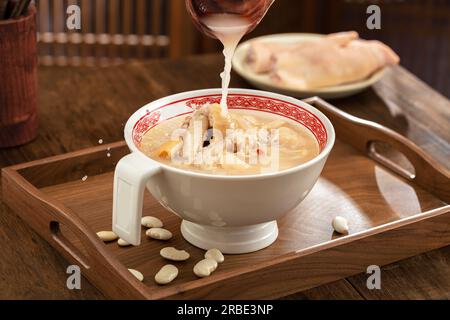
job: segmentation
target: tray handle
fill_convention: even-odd
[[[114,257],[106,250],[105,246],[95,233],[88,228],[84,221],[68,208],[54,199],[50,199],[43,193],[35,188],[11,167],[2,169],[2,185],[3,197],[7,205],[12,209],[45,239],[57,248],[68,260],[79,264],[83,269],[82,274],[88,278],[103,275],[97,285],[102,291],[113,293],[110,298],[133,299],[151,299],[152,295],[147,292],[145,286],[141,283]],[[59,230],[60,225],[64,225],[80,242],[86,254],[84,254],[67,238]]]
[[[67,239],[61,231],[60,226],[60,222],[55,220],[51,220],[49,224],[49,228],[53,239],[55,243],[61,250],[65,251],[76,261],[78,265],[82,266],[85,269],[90,269],[89,258],[80,251],[75,245],[71,243],[69,239]],[[74,232],[71,230],[72,234]],[[70,230],[70,226],[68,229]]]
[[[315,106],[327,116],[333,124],[338,138],[351,145],[361,152],[366,153],[377,162],[405,178],[412,181],[429,190],[442,200],[447,202],[450,201],[450,172],[410,140],[394,131],[374,122],[365,120],[351,115],[337,108],[323,100],[317,97],[306,99],[304,101]],[[377,153],[374,148],[374,142],[383,142],[388,144],[399,151],[408,159],[415,169],[414,175],[399,165]]]

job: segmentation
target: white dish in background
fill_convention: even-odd
[[[381,69],[368,78],[364,80],[347,84],[327,87],[310,90],[300,90],[273,83],[268,74],[261,74],[255,73],[245,61],[250,42],[256,39],[266,41],[284,43],[295,43],[306,40],[323,37],[323,35],[318,34],[296,33],[287,33],[285,34],[277,34],[259,37],[246,41],[238,46],[232,61],[234,70],[241,76],[253,85],[258,88],[300,98],[318,96],[325,99],[342,98],[354,95],[366,89],[381,79],[385,72],[386,68]]]

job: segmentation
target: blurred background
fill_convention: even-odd
[[[218,41],[207,38],[195,29],[185,9],[184,0],[36,0],[38,17],[39,64],[47,65],[77,65],[102,66],[121,63],[130,59],[175,58],[188,55],[222,51]],[[275,33],[298,32],[329,33],[337,31],[352,30],[358,31],[362,38],[381,40],[393,48],[402,58],[401,64],[441,93],[450,98],[450,0],[383,0],[375,1],[353,0],[276,0],[261,24],[246,38]],[[67,31],[66,24],[66,7],[74,3],[81,7],[82,25],[81,30]],[[368,30],[366,26],[367,15],[366,10],[370,4],[378,4],[381,9],[381,30]]]

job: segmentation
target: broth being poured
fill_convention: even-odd
[[[227,103],[227,97],[233,56],[236,48],[243,36],[254,29],[264,16],[274,0],[186,0],[186,6],[196,25],[203,33],[217,39],[222,43],[224,48],[223,52],[225,59],[224,71],[221,73],[222,85],[221,112],[223,116],[227,116],[228,112]]]
[[[208,27],[211,31],[222,43],[224,47],[223,53],[225,58],[225,63],[224,70],[220,75],[222,82],[222,97],[220,102],[222,114],[227,116],[227,100],[228,90],[232,65],[232,59],[236,48],[240,40],[247,32],[251,26],[251,22],[246,18],[233,14],[213,14],[202,18],[202,23]]]

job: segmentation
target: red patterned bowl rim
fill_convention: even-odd
[[[311,131],[318,143],[321,151],[325,148],[328,138],[326,127],[318,117],[310,111],[297,104],[270,97],[251,94],[237,93],[229,93],[227,101],[229,109],[253,110],[270,113],[282,116],[292,120],[302,125]],[[183,102],[192,110],[207,103],[220,103],[221,94],[209,94],[182,99],[165,104],[151,111],[147,111],[134,125],[132,131],[132,139],[134,144],[139,147],[142,139],[146,132],[162,122],[171,119],[168,118],[161,121],[161,109]],[[189,111],[170,118],[177,117],[193,112]]]

